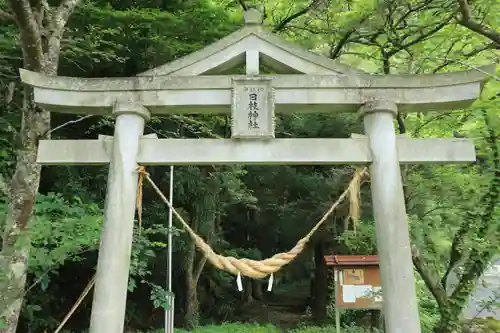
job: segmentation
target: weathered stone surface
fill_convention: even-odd
[[[381,101],[366,104],[360,111],[364,118],[364,126],[368,139],[372,160],[370,167],[371,190],[373,205],[373,213],[375,220],[377,245],[382,283],[384,322],[387,333],[397,333],[401,332],[414,333],[421,333],[409,236],[409,232],[400,166],[398,142],[408,142],[409,139],[398,140],[394,128],[394,117],[397,113],[397,107],[393,102]],[[430,152],[423,150],[424,156],[431,156]],[[431,146],[427,145],[423,147],[431,150]]]
[[[417,111],[444,110],[467,107],[475,101],[480,94],[482,86],[488,77],[484,74],[473,71],[469,72],[437,74],[431,79],[426,75],[409,76],[405,78],[397,76],[369,76],[357,77],[330,75],[284,75],[262,76],[272,78],[272,85],[275,90],[276,112],[333,112],[345,111],[356,112],[361,105],[374,100],[382,99],[394,102],[401,111]],[[117,100],[128,100],[145,106],[154,114],[177,113],[230,113],[232,98],[232,78],[227,76],[169,77],[141,77],[131,78],[85,79],[62,77],[47,77],[37,73],[21,70],[22,81],[35,87],[35,101],[53,111],[58,112],[89,114],[110,114],[113,106]],[[484,70],[495,70],[491,66]]]
[[[369,150],[367,138],[345,139],[274,139],[270,141],[206,139],[162,139],[142,138],[140,142],[140,147],[137,163],[144,165],[155,165],[254,164],[264,165],[271,164],[281,165],[286,164],[318,165],[345,164],[365,164],[371,162],[371,155]],[[473,162],[475,158],[475,151],[471,140],[465,139],[410,139],[398,136],[397,145],[399,160],[401,164],[428,163],[456,163]],[[112,137],[107,137],[103,140],[41,140],[38,156],[38,163],[46,165],[97,165],[109,163],[112,143]]]
[[[104,223],[101,233],[95,287],[89,333],[123,332],[127,293],[134,221],[138,175],[136,170],[140,139],[143,135],[145,120],[149,118],[149,111],[140,105],[117,103],[114,109],[116,120],[114,135],[110,149],[110,164],[104,218]],[[95,140],[102,144],[107,140]]]
[[[59,76],[54,77],[31,71],[20,69],[21,78],[24,83],[39,88],[60,91],[93,92],[121,92],[134,91],[139,93],[143,91],[176,90],[228,89],[232,87],[232,79],[245,79],[245,75],[221,75],[177,76],[106,78],[83,78]],[[353,89],[404,89],[418,89],[461,86],[469,84],[482,83],[488,80],[489,76],[481,72],[475,71],[460,71],[462,72],[439,73],[432,76],[426,75],[366,75],[356,76],[334,75],[312,75],[290,74],[260,75],[264,77],[273,78],[273,87],[283,89]],[[494,73],[496,65],[490,65],[479,68],[483,71]],[[384,99],[382,95],[379,99]]]
[[[235,79],[233,82],[233,97],[231,117],[232,130],[231,131],[232,138],[249,139],[251,138],[264,139],[274,138],[274,91],[269,78],[262,78],[258,76],[254,76],[243,79]]]

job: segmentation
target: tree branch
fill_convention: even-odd
[[[461,25],[467,28],[472,31],[477,33],[489,39],[495,43],[497,49],[500,49],[500,32],[491,27],[480,23],[474,20],[470,6],[467,0],[457,0],[460,14],[457,18],[457,22]]]
[[[489,43],[489,44],[482,45],[479,47],[477,47],[471,51],[464,54],[463,55],[464,58],[469,58],[473,57],[486,50],[491,49],[495,49],[496,47],[497,46],[493,43]],[[440,65],[433,70],[433,74],[452,64],[456,63],[458,61],[455,59],[450,59],[445,61]]]
[[[70,16],[78,5],[80,4],[81,0],[63,0],[56,11],[56,12],[54,16],[54,23],[56,28],[59,29],[58,33],[61,34]]]
[[[238,0],[239,5],[240,4],[244,11],[247,11],[248,10],[248,6],[246,4],[244,0]]]
[[[332,43],[329,54],[329,58],[333,59],[337,58],[339,56],[342,49],[348,42],[351,36],[356,30],[356,28],[351,28],[346,32],[336,45]]]
[[[420,135],[420,131],[426,126],[436,120],[441,120],[450,115],[447,113],[438,113],[438,114],[430,118],[429,118],[424,122],[418,126],[413,130],[413,137],[417,137]]]
[[[317,5],[321,4],[322,0],[312,0],[310,4],[306,7],[283,19],[274,27],[273,32],[276,33],[281,31],[285,29],[288,23],[306,14],[310,11],[316,8]]]
[[[392,50],[388,52],[389,56],[393,56],[394,55],[402,50],[407,49],[425,40],[441,30],[451,21],[455,14],[451,14],[444,20],[433,28],[425,32],[421,32],[420,35],[413,40],[403,44],[396,41],[392,41],[396,47]]]
[[[77,123],[94,116],[95,115],[85,115],[87,116],[82,116],[74,120],[68,121],[60,125],[53,128],[47,132],[47,134],[51,134],[56,131],[60,129],[69,125]]]
[[[37,71],[37,72],[41,70],[43,66],[43,53],[41,39],[40,29],[37,23],[30,4],[28,0],[8,0],[8,4],[12,12],[16,22],[20,30],[23,52],[25,66],[30,70]]]
[[[438,282],[440,281],[439,276],[426,265],[422,257],[418,248],[414,245],[412,245],[412,259],[414,266],[417,270],[419,274],[435,298],[439,306],[439,308],[443,308],[445,306],[447,298],[445,288]]]
[[[0,174],[0,193],[7,198],[9,198],[10,195],[9,194],[8,186],[7,182],[4,178],[4,176]]]
[[[4,11],[0,11],[0,21],[3,21],[5,23],[15,23],[15,17],[11,14]]]
[[[196,285],[198,282],[204,267],[207,261],[207,257],[205,256],[203,256],[198,262],[195,269],[194,268],[193,279],[193,285]]]

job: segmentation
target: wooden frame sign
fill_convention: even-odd
[[[334,268],[335,291],[335,304],[338,309],[381,309],[383,300],[378,256],[374,255],[364,256],[351,256],[332,255],[324,257],[327,265]]]

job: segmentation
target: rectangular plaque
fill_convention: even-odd
[[[232,138],[247,139],[259,139],[274,138],[274,94],[271,78],[257,77],[233,78],[233,87],[232,91],[233,95],[231,116],[232,118]]]
[[[344,285],[360,285],[364,284],[364,271],[361,269],[344,269],[343,272],[343,279]]]

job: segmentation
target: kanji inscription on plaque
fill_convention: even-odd
[[[232,138],[274,138],[274,97],[271,78],[258,77],[247,77],[243,78],[233,78],[232,124]]]

